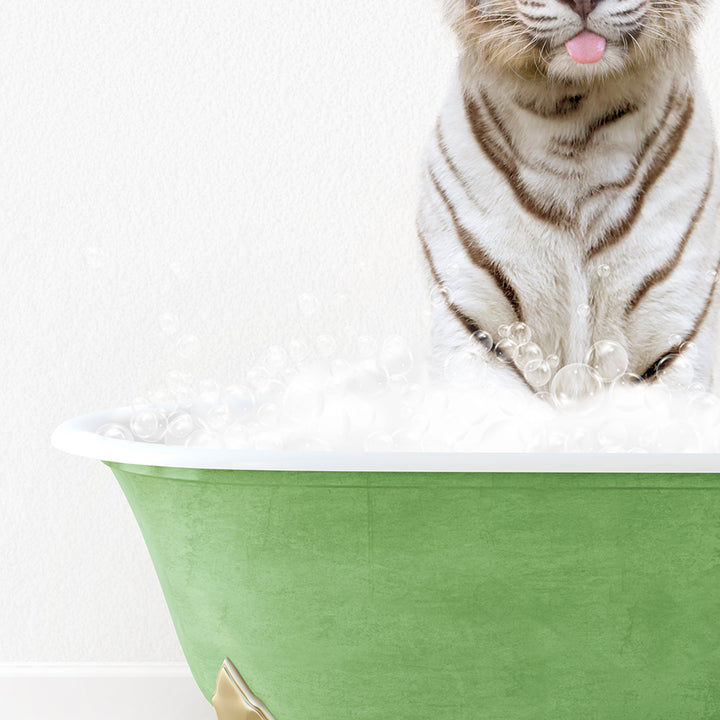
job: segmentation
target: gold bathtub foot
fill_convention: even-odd
[[[212,701],[219,720],[275,720],[264,705],[251,691],[231,661],[226,657],[218,676],[216,690],[213,696]]]

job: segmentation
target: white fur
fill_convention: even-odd
[[[573,85],[534,78],[525,80],[464,52],[437,125],[460,179],[449,170],[434,133],[428,144],[417,225],[426,242],[436,270],[454,305],[497,340],[498,327],[516,320],[513,309],[489,273],[473,264],[459,241],[451,216],[429,175],[432,171],[454,206],[461,223],[503,271],[518,295],[525,319],[544,354],[557,353],[562,365],[582,362],[593,343],[609,339],[624,345],[630,358],[628,372],[640,374],[672,347],[671,337],[690,333],[709,296],[720,257],[720,171],[715,153],[715,179],[703,213],[685,247],[680,263],[667,278],[653,286],[629,315],[624,310],[643,279],[672,259],[707,187],[715,143],[707,103],[697,86],[690,49],[683,49],[671,62],[655,65],[629,79],[621,73],[589,86],[578,81],[586,98],[579,110],[564,117],[544,118],[521,107],[516,98],[536,103],[571,94]],[[651,152],[643,159],[635,181],[626,188],[594,192],[597,185],[619,181],[634,170],[633,159],[646,135],[661,122],[671,89],[694,97],[694,113],[676,155],[649,190],[633,228],[618,242],[585,262],[586,255],[608,228],[626,213],[653,157]],[[520,205],[508,181],[479,146],[468,120],[463,94],[478,98],[482,91],[499,113],[521,161],[519,167],[524,185],[534,198],[557,204],[574,219],[566,229],[540,219]],[[688,355],[695,369],[694,382],[709,388],[716,361],[719,290]],[[557,139],[576,137],[588,123],[628,101],[638,110],[596,131],[581,160],[557,156]],[[445,306],[434,308],[434,350],[439,365],[455,349],[467,345],[468,331]],[[502,382],[517,386],[518,376],[486,351],[483,356]],[[571,27],[569,38],[578,32],[579,16],[556,0],[548,0]],[[575,64],[561,49],[553,60],[558,73],[584,70],[577,67],[562,69],[563,64]],[[604,30],[609,3],[597,7],[596,27]],[[673,128],[681,107],[668,117],[668,129],[656,137],[659,145]],[[597,275],[600,264],[611,267],[607,277]],[[463,3],[453,2],[451,12]]]

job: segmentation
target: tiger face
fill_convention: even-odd
[[[483,62],[505,67],[520,75],[535,76],[540,75],[566,82],[595,81],[652,66],[690,43],[690,33],[700,19],[706,0],[444,0],[450,20],[466,52]]]

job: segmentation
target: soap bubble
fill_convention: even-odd
[[[696,359],[698,352],[698,348],[695,342],[691,341],[686,341],[681,343],[679,347],[679,351],[685,358],[690,359]]]
[[[547,362],[540,359],[536,359],[527,363],[524,370],[524,377],[531,386],[536,389],[544,386],[549,382],[552,375],[552,372]]]
[[[508,324],[503,324],[498,327],[497,334],[499,338],[510,338],[511,334],[511,326]]]
[[[298,339],[293,339],[288,344],[288,351],[291,358],[295,363],[299,364],[306,360],[311,354],[310,348],[304,340]]]
[[[382,345],[379,354],[379,366],[390,378],[407,375],[413,367],[413,356],[406,340],[401,336],[393,336],[385,340]]]
[[[481,330],[477,330],[472,335],[472,339],[477,343],[485,348],[490,349],[494,346],[493,338],[490,334]]]
[[[496,345],[496,349],[503,353],[499,357],[500,360],[508,363],[512,362],[516,359],[518,351],[518,347],[514,340],[513,340],[508,337],[503,337]]]
[[[591,311],[590,305],[584,303],[579,305],[576,309],[576,312],[578,316],[585,318],[589,316]]]
[[[244,385],[231,385],[224,390],[222,396],[222,403],[228,407],[233,416],[239,420],[246,420],[254,413],[255,407],[255,398],[250,388]]]
[[[516,355],[516,363],[520,369],[525,369],[530,363],[543,360],[543,354],[541,348],[536,344],[528,341],[518,347]]]
[[[217,404],[209,409],[204,418],[204,423],[208,429],[217,433],[224,431],[230,424],[232,420],[232,415],[228,406],[224,404]]]
[[[532,337],[531,329],[523,322],[515,322],[510,327],[508,336],[517,343],[517,345],[521,346],[526,343],[529,343]]]
[[[133,434],[129,428],[119,423],[114,423],[107,423],[98,428],[97,433],[102,436],[112,439],[130,441],[134,440]]]
[[[556,354],[551,354],[546,357],[546,361],[551,370],[559,369],[560,364],[560,357]]]
[[[151,408],[146,408],[135,411],[131,417],[130,428],[134,436],[142,441],[149,442],[155,442],[162,438],[165,429],[163,420],[160,414]]]
[[[436,308],[445,307],[449,301],[449,291],[444,285],[436,285],[431,289],[430,296],[432,306]]]
[[[619,343],[611,341],[605,340],[594,344],[588,352],[585,358],[585,364],[592,368],[603,381],[612,382],[623,375],[627,370],[629,361],[627,351]]]
[[[669,354],[660,360],[657,367],[656,375],[659,382],[667,388],[676,389],[687,389],[694,379],[694,368],[689,359],[682,355],[674,354]]]
[[[600,264],[596,269],[596,273],[598,277],[603,278],[608,277],[610,273],[611,269],[608,264]]]
[[[178,443],[182,442],[196,429],[195,422],[191,414],[187,412],[180,412],[169,417],[167,425],[167,429],[165,438],[166,442],[174,443]]]
[[[333,449],[340,451],[545,452],[660,452],[701,449],[705,452],[720,452],[720,400],[706,392],[704,377],[694,378],[689,357],[698,352],[692,343],[658,365],[658,382],[645,382],[627,371],[627,354],[619,343],[598,342],[588,351],[587,364],[570,365],[553,375],[560,362],[558,355],[547,356],[515,322],[499,343],[537,393],[506,390],[490,376],[490,369],[499,365],[498,359],[483,346],[493,341],[481,330],[431,369],[412,356],[408,342],[397,335],[385,340],[378,351],[377,343],[367,335],[366,355],[360,359],[351,349],[357,338],[347,343],[349,356],[335,347],[327,358],[313,353],[296,363],[289,346],[274,345],[261,355],[263,362],[247,371],[247,382],[223,388],[212,378],[195,382],[191,376],[175,370],[166,375],[166,386],[134,401],[126,427],[102,427],[97,432],[112,437],[194,447],[310,451]],[[568,414],[557,410],[593,411],[578,421],[577,412]],[[688,387],[684,393],[673,392],[679,385]]]
[[[213,378],[202,378],[197,384],[197,397],[200,402],[207,405],[211,405],[219,401],[220,393],[220,386]]]
[[[595,371],[587,365],[576,363],[565,366],[559,370],[553,379],[550,390],[557,407],[563,410],[575,411],[587,408],[587,400],[593,398],[602,390],[603,384],[601,379]]]

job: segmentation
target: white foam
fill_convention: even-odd
[[[448,360],[445,379],[430,382],[430,366],[400,338],[395,336],[380,343],[363,342],[360,357],[339,354],[331,338],[317,345],[315,354],[274,345],[263,355],[263,364],[251,367],[241,381],[224,387],[209,378],[198,381],[179,372],[169,374],[166,387],[149,393],[151,402],[137,402],[128,426],[107,425],[97,430],[108,437],[126,438],[131,434],[138,441],[195,447],[258,450],[377,452],[457,452],[710,453],[720,451],[720,399],[695,387],[671,388],[661,382],[649,385],[625,374],[611,348],[601,347],[605,365],[573,365],[546,371],[554,374],[541,397],[513,392],[488,383],[482,372],[483,349],[468,347]],[[525,374],[537,372],[537,364],[546,362],[530,347]]]

